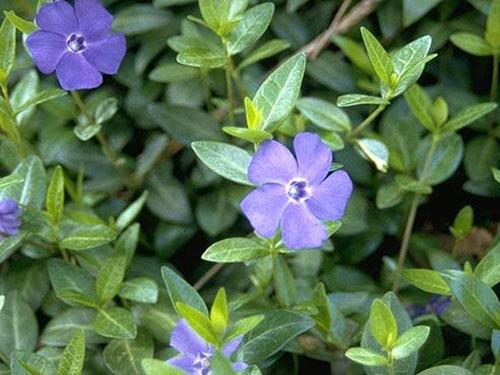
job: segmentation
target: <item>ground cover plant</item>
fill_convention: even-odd
[[[500,0],[73,0],[2,0],[0,8],[0,374],[24,375],[123,374],[223,375],[246,374],[494,375],[500,373],[500,241],[498,233],[500,208],[500,112],[497,107],[500,57]]]

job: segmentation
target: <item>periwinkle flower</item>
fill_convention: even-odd
[[[352,183],[346,171],[335,171],[327,177],[332,163],[332,152],[321,140],[319,136],[308,132],[297,134],[293,141],[295,156],[283,145],[275,141],[269,140],[262,143],[251,161],[248,171],[248,177],[251,182],[260,186],[245,197],[241,204],[242,210],[258,234],[269,239],[274,235],[278,227],[280,227],[284,244],[290,249],[313,248],[321,246],[328,236],[322,221],[341,219],[343,215],[353,188]]]
[[[433,295],[429,300],[427,304],[423,305],[417,304],[411,304],[406,306],[406,309],[411,318],[414,319],[422,315],[434,313],[438,316],[445,314],[451,302],[450,297],[437,295]]]
[[[184,371],[190,375],[212,375],[211,364],[211,357],[215,354],[216,350],[215,346],[208,343],[199,336],[189,325],[185,320],[180,320],[172,332],[170,341],[170,345],[181,353],[166,362]],[[222,354],[228,358],[235,353],[238,348],[241,344],[243,336],[239,336],[225,345],[221,350]],[[240,372],[244,370],[248,367],[244,362],[239,361],[232,364],[233,368],[236,372]]]
[[[59,82],[63,89],[68,90],[90,89],[100,86],[104,80],[102,74],[116,74],[125,55],[126,49],[125,37],[118,33],[111,33],[111,29],[113,18],[100,3],[99,0],[75,0],[75,7],[62,0],[57,0],[42,7],[37,14],[35,20],[40,29],[29,35],[26,42],[35,63],[39,70],[45,74],[50,74],[55,70]]]
[[[20,212],[20,208],[15,200],[8,198],[0,200],[0,240],[7,236],[11,236],[19,233],[19,228],[21,224],[19,217]]]

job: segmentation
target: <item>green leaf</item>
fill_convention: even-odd
[[[1,312],[4,306],[5,298],[5,296],[4,295],[0,295],[0,312]]]
[[[420,85],[414,84],[405,92],[404,96],[407,103],[410,109],[413,114],[426,129],[433,131],[437,128],[433,115],[433,106],[430,98]]]
[[[429,335],[430,331],[430,327],[426,326],[418,326],[411,328],[402,334],[396,341],[392,350],[392,355],[395,360],[407,357],[417,351],[423,346],[427,339]]]
[[[340,107],[348,107],[358,105],[387,105],[391,103],[388,100],[380,97],[368,95],[360,94],[345,94],[347,95],[342,95],[337,98],[337,105]]]
[[[295,280],[291,271],[285,259],[281,254],[276,254],[274,261],[274,273],[273,271],[275,290],[277,299],[280,305],[287,307],[293,306],[296,302],[296,287]]]
[[[270,3],[265,3],[253,7],[244,13],[235,28],[228,34],[227,41],[228,51],[230,55],[234,55],[242,51],[251,46],[262,36],[269,26],[274,12],[274,4]]]
[[[80,329],[76,331],[68,345],[64,348],[58,370],[58,375],[80,375],[83,369],[85,354],[85,337],[83,329]]]
[[[154,353],[154,344],[152,338],[143,333],[139,332],[135,340],[121,339],[112,340],[104,349],[102,354],[107,367],[111,370],[113,374],[144,375],[140,364],[144,359],[153,357]]]
[[[116,16],[113,23],[113,30],[128,35],[135,35],[167,27],[173,20],[172,13],[164,10],[158,9],[146,4],[135,4],[121,9]]]
[[[485,35],[485,39],[496,51],[498,54],[500,50],[500,0],[492,0],[490,10],[488,15]]]
[[[120,232],[127,228],[136,218],[139,214],[143,207],[146,201],[148,196],[148,192],[144,191],[139,198],[130,204],[118,217],[115,224],[118,231]]]
[[[272,139],[272,134],[262,130],[244,128],[240,127],[227,126],[222,128],[224,132],[237,138],[245,140],[253,143],[258,144],[267,139]]]
[[[203,141],[198,142],[192,142],[191,147],[200,160],[209,168],[216,173],[228,179],[237,183],[253,186],[253,184],[248,180],[247,173],[251,159],[251,155],[246,151],[236,146],[219,142]]]
[[[100,305],[111,301],[121,288],[126,269],[126,255],[111,255],[102,265],[96,280],[96,292]]]
[[[120,236],[116,241],[115,248],[117,253],[125,255],[127,259],[127,266],[131,263],[137,247],[138,241],[139,243],[140,226],[137,222],[126,229]]]
[[[447,120],[449,115],[449,110],[447,102],[442,97],[438,97],[433,104],[432,113],[433,116],[438,126],[439,127],[444,124]]]
[[[61,166],[57,166],[55,169],[50,182],[47,190],[46,203],[46,208],[49,215],[52,221],[56,225],[58,225],[61,219],[64,209],[64,174],[63,170]]]
[[[417,150],[418,162],[417,170],[418,178],[428,185],[436,185],[448,179],[455,171],[459,165],[463,155],[463,142],[461,137],[457,133],[453,133],[443,137],[439,142],[429,162],[425,176],[422,176],[425,160],[425,155],[427,155],[432,142],[431,136],[426,137],[419,145]]]
[[[381,185],[377,191],[376,198],[376,205],[378,209],[386,209],[394,206],[398,204],[403,200],[405,193],[401,188],[396,182],[390,182],[385,184]]]
[[[476,267],[474,271],[474,276],[481,280],[483,282],[490,287],[493,287],[499,283],[500,283],[500,242],[497,242],[488,252],[479,263]]]
[[[428,185],[417,180],[410,176],[404,175],[396,175],[395,180],[398,185],[402,190],[415,193],[427,195],[432,193],[432,188]]]
[[[471,206],[465,206],[459,211],[454,220],[453,224],[450,228],[450,232],[452,233],[454,237],[458,239],[462,239],[466,237],[472,229],[473,221],[473,210]]]
[[[233,368],[231,363],[229,359],[223,355],[219,350],[211,358],[211,364],[210,368],[214,374],[223,375],[236,375],[238,374]]]
[[[150,279],[143,277],[139,277],[132,279],[128,280],[123,283],[119,292],[118,295],[122,298],[141,303],[145,303],[152,304],[156,303],[158,299],[158,287],[154,281]]]
[[[220,288],[217,293],[210,312],[210,321],[213,328],[218,335],[223,334],[229,322],[229,312],[227,298],[224,288]]]
[[[92,325],[92,326],[96,332],[103,336],[112,338],[135,339],[137,332],[137,327],[132,313],[125,309],[120,307],[108,307],[108,308],[99,310],[95,320]]]
[[[390,86],[391,84],[391,77],[394,71],[393,63],[389,55],[383,47],[369,30],[363,27],[362,26],[361,31],[364,44],[368,54],[372,67],[374,71],[378,77],[385,85]]]
[[[218,345],[219,341],[217,333],[213,330],[211,322],[208,317],[201,312],[197,309],[185,304],[181,302],[176,302],[176,309],[180,316],[185,319],[191,328],[201,337],[206,341],[213,344]]]
[[[60,245],[64,248],[75,251],[80,251],[97,247],[108,243],[112,241],[116,238],[116,232],[111,228],[106,225],[100,224],[95,225],[85,225],[73,229],[67,233],[61,242]]]
[[[26,110],[31,107],[36,106],[45,102],[67,95],[67,93],[60,89],[49,89],[41,91],[32,97],[15,109],[14,116]]]
[[[32,22],[26,20],[18,16],[13,10],[8,10],[10,11],[4,11],[4,13],[5,17],[9,20],[11,24],[17,28],[17,29],[25,34],[29,34],[36,30],[37,26]]]
[[[269,249],[265,248],[264,246],[253,240],[245,238],[228,238],[212,244],[203,254],[201,258],[207,261],[222,263],[242,262],[260,258],[270,255]]]
[[[274,71],[264,82],[260,87],[254,97],[253,101],[257,108],[262,112],[263,118],[262,130],[272,133],[289,114],[293,109],[298,98],[305,69],[306,60],[304,54],[298,54],[289,59]]]
[[[102,129],[102,125],[92,124],[80,124],[73,128],[73,130],[74,134],[82,141],[87,141],[91,139]]]
[[[451,35],[450,39],[453,44],[462,50],[470,54],[477,56],[488,56],[493,54],[491,46],[481,37],[475,34],[467,32],[459,32]]]
[[[497,104],[492,102],[488,102],[486,103],[482,103],[470,106],[463,109],[453,117],[445,124],[443,126],[443,130],[450,132],[456,131],[472,123],[481,117],[489,113],[497,108]]]
[[[16,41],[16,29],[8,19],[5,17],[0,27],[0,86],[6,85],[9,74],[14,64],[15,57]]]
[[[31,353],[35,348],[38,335],[38,325],[37,320],[33,311],[27,302],[26,303],[19,293],[14,291],[9,293],[5,297],[5,305],[0,314],[0,351],[5,357],[9,358],[12,353],[16,350],[22,350]]]
[[[470,375],[474,374],[470,371],[462,367],[453,365],[439,365],[441,366],[437,366],[430,368],[418,373],[417,375]]]
[[[101,124],[111,119],[115,115],[118,110],[118,100],[113,97],[109,97],[99,103],[95,111],[95,115],[94,116],[96,124]]]
[[[73,305],[80,304],[80,301],[76,301],[64,293],[69,291],[78,293],[96,306],[96,301],[94,281],[91,275],[81,268],[60,259],[51,259],[48,263],[49,276],[53,288],[57,296],[62,299],[67,303]]]
[[[144,371],[145,375],[186,375],[185,372],[180,370],[176,367],[170,366],[167,362],[163,360],[153,359],[143,359],[141,363],[142,363],[142,368]]]
[[[444,295],[448,296],[452,294],[450,289],[448,285],[441,276],[439,272],[437,271],[425,269],[405,269],[402,274],[405,280],[416,287],[426,292],[435,294]]]
[[[348,349],[345,353],[346,357],[357,363],[367,366],[374,367],[385,366],[389,363],[386,357],[370,349],[358,347]]]
[[[161,269],[162,275],[164,281],[173,307],[177,309],[177,302],[181,302],[194,308],[207,315],[208,315],[208,310],[203,300],[193,287],[185,281],[172,270],[164,265]]]
[[[220,35],[224,35],[226,30],[227,25],[230,20],[230,1],[226,0],[199,0],[199,6],[201,14],[203,18],[207,25],[216,33]]]
[[[492,167],[492,173],[495,180],[497,182],[500,184],[500,169],[499,169]]]
[[[325,287],[323,283],[318,283],[314,289],[313,294],[313,302],[318,312],[313,316],[317,326],[328,339],[332,323],[332,315],[330,309],[330,303],[326,291]]]
[[[473,317],[479,321],[485,326],[494,329],[500,328],[500,316],[498,313],[500,310],[500,303],[494,291],[476,277],[460,271],[451,270],[441,273],[442,277],[447,283],[452,291],[453,295],[458,299],[464,309]]]
[[[198,69],[176,63],[165,63],[158,66],[154,69],[150,73],[148,78],[153,81],[163,83],[168,83],[181,82],[189,80],[198,77],[199,73]]]
[[[374,73],[369,59],[366,53],[359,43],[349,38],[342,36],[338,35],[333,37],[332,38],[332,42],[340,48],[344,55],[346,55],[351,61],[356,66],[366,73],[370,74]]]
[[[323,129],[334,131],[349,131],[351,128],[351,123],[349,118],[345,112],[334,105],[324,100],[311,97],[303,97],[297,101],[297,107],[302,114],[314,124]]]
[[[369,320],[371,333],[382,347],[389,349],[393,347],[398,335],[398,327],[394,316],[390,308],[380,299],[375,299],[372,304],[370,311],[370,315]]]
[[[281,39],[271,39],[255,49],[247,55],[239,65],[237,69],[242,69],[255,63],[261,60],[265,59],[281,52],[288,48],[289,48],[290,44],[286,41]]]
[[[225,338],[225,342],[229,342],[239,336],[247,334],[250,331],[263,321],[265,315],[253,315],[241,319],[236,322],[230,330],[228,334]]]
[[[356,140],[356,144],[362,152],[363,155],[369,160],[373,162],[378,170],[382,172],[387,172],[388,167],[389,153],[387,148],[384,143],[378,140],[365,138]]]
[[[500,160],[500,147],[498,142],[492,136],[478,135],[473,138],[467,143],[464,158],[464,164],[467,175],[471,180],[491,180],[491,168],[495,166]]]
[[[264,320],[256,328],[246,335],[246,340],[240,351],[241,359],[248,364],[253,364],[270,357],[280,350],[295,337],[313,327],[314,323],[309,317],[295,312],[283,310],[276,310],[266,314]]]
[[[193,67],[200,68],[214,69],[224,66],[225,62],[223,51],[221,48],[208,47],[186,48],[180,52],[177,56],[177,62],[181,64]]]

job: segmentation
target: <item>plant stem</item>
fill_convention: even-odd
[[[392,290],[395,294],[399,291],[401,276],[408,250],[410,240],[415,220],[420,198],[420,193],[415,193],[412,201],[410,207],[401,244],[399,251],[397,267],[394,276]],[[419,182],[423,182],[425,178],[433,156],[440,139],[439,135],[434,134],[432,140],[419,180]]]
[[[229,119],[232,125],[234,125],[234,101],[233,86],[231,74],[230,61],[230,57],[229,52],[227,47],[227,43],[225,39],[222,39],[223,44],[224,48],[225,66],[226,91],[229,107]]]
[[[351,132],[350,137],[351,138],[352,138],[360,133],[377,118],[380,113],[385,109],[386,105],[387,104],[381,104],[364,120]]]
[[[203,84],[205,96],[205,100],[208,112],[210,112],[213,110],[212,99],[212,95],[209,84],[208,78],[208,74],[207,70],[203,69],[201,69],[200,76]]]
[[[491,83],[490,100],[492,101],[496,101],[498,88],[499,72],[499,61],[500,55],[498,54],[494,54],[493,57],[493,64],[492,79]]]
[[[218,263],[214,265],[204,274],[202,276],[193,286],[195,290],[199,290],[208,282],[221,271],[224,266],[224,263]]]
[[[293,353],[293,371],[294,375],[299,375],[300,373],[299,361],[299,357],[297,353]]]
[[[120,159],[116,152],[112,147],[106,137],[102,131],[97,131],[96,137],[101,146],[102,151],[111,162],[127,186],[130,190],[134,190],[136,186],[136,182]],[[89,112],[85,104],[77,91],[71,91],[71,94],[76,104],[80,111],[85,117],[87,121],[87,126],[94,122],[94,118]]]

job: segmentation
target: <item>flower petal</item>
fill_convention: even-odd
[[[278,227],[281,216],[287,205],[289,200],[286,194],[284,186],[277,184],[266,184],[261,187],[250,192],[243,200],[240,205],[243,212],[248,219],[255,230],[258,234],[264,237],[272,237]]]
[[[58,79],[61,85],[64,90],[74,90],[95,88],[101,85],[103,81],[102,74],[86,60],[82,54],[66,53],[61,59],[56,69]]]
[[[292,249],[313,248],[320,247],[327,238],[327,234],[323,225],[310,211],[304,204],[298,203],[290,203],[284,211],[281,223],[281,230],[284,243],[288,248]]]
[[[348,201],[353,189],[353,185],[349,176],[345,171],[337,171],[333,173],[317,187],[313,189],[311,198],[305,202],[314,215],[321,220],[336,220],[341,218],[344,214]]]
[[[180,369],[190,374],[193,366],[193,359],[188,356],[184,355],[178,355],[166,361],[168,364],[172,366]]]
[[[75,10],[79,25],[79,29],[89,42],[96,41],[106,36],[112,28],[113,17],[102,5],[99,0],[75,0]]]
[[[78,30],[78,22],[73,7],[65,1],[58,0],[41,7],[35,18],[36,23],[42,30],[49,31],[60,34],[66,37],[70,34]]]
[[[222,348],[222,352],[226,357],[230,357],[238,348],[241,344],[243,340],[243,335],[241,335],[232,340],[228,343]]]
[[[90,64],[91,64],[101,72],[107,74],[116,74],[126,53],[126,42],[125,37],[121,34],[113,34],[96,42],[89,43],[86,50],[82,53]]]
[[[36,65],[41,72],[45,74],[49,74],[53,72],[64,54],[67,52],[67,46],[65,37],[57,33],[40,30],[38,30],[29,35],[26,41],[26,43]]]
[[[207,353],[210,349],[210,345],[204,341],[201,337],[196,334],[188,324],[185,320],[180,320],[172,331],[170,339],[170,345],[180,352],[186,354],[193,356],[195,356],[200,353]]]
[[[245,363],[241,361],[237,361],[239,362],[234,362],[232,365],[233,369],[237,372],[241,372],[248,368],[248,365]]]
[[[285,185],[292,179],[297,176],[297,164],[291,152],[284,145],[272,140],[267,140],[262,143],[251,161],[248,171],[248,176],[250,181],[256,184],[273,183],[277,183]]]
[[[10,198],[5,198],[0,201],[0,214],[6,214],[10,215],[12,214],[16,215],[19,213],[19,209],[18,205],[16,201]]]
[[[294,149],[298,165],[299,176],[308,181],[310,185],[317,185],[322,182],[328,173],[332,163],[332,152],[321,140],[319,136],[315,134],[307,132],[304,132],[297,135],[294,139]]]

